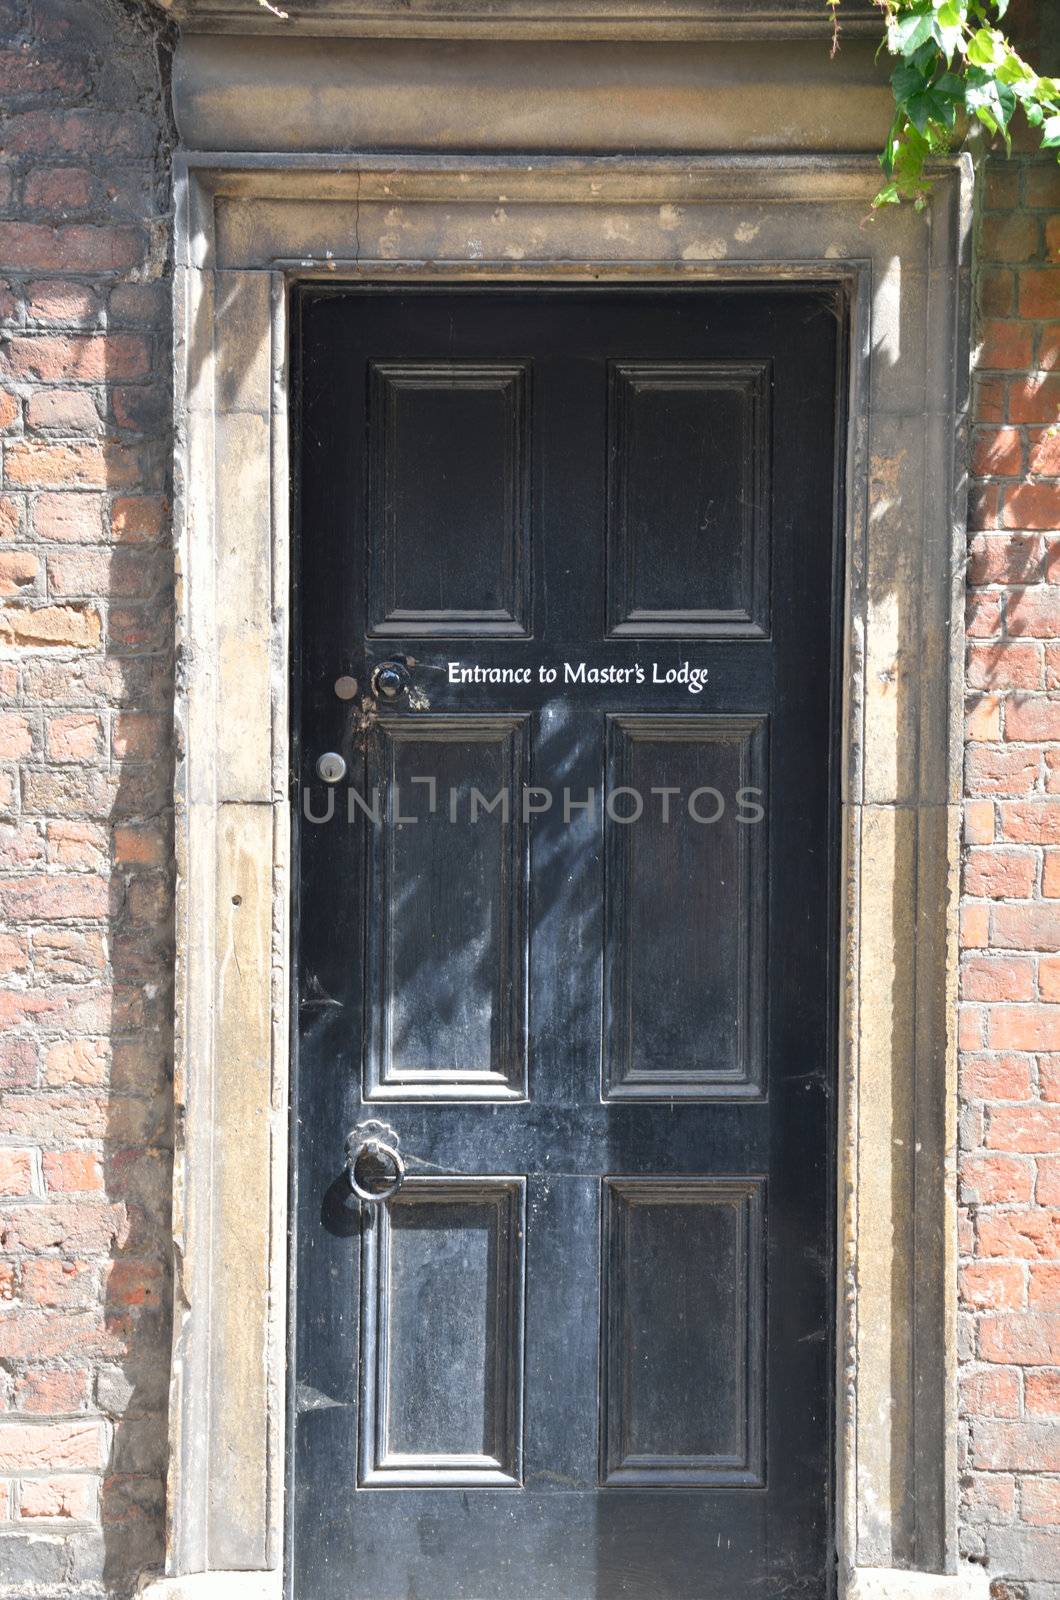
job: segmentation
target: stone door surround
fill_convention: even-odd
[[[845,647],[841,784],[844,897],[837,981],[841,986],[837,1324],[836,1512],[842,1600],[948,1600],[987,1594],[984,1574],[956,1572],[955,1265],[955,1002],[970,184],[966,157],[939,171],[928,211],[895,210],[870,223],[881,87],[855,48],[831,89],[823,71],[804,111],[761,153],[761,99],[809,45],[828,63],[827,38],[762,47],[733,93],[731,52],[701,35],[684,44],[674,95],[655,92],[675,64],[672,42],[624,44],[620,22],[601,40],[541,41],[540,7],[523,6],[538,32],[469,43],[384,39],[388,97],[358,87],[357,42],[188,32],[178,48],[174,86],[182,149],[176,164],[177,527],[179,536],[176,1293],[167,1577],[147,1586],[153,1600],[280,1600],[284,1549],[289,1052],[289,404],[286,323],[289,285],[297,280],[706,282],[793,279],[839,288],[848,315],[849,381],[844,407]],[[673,126],[713,101],[728,107],[693,153],[668,148]],[[439,0],[430,16],[473,35],[462,0]],[[606,0],[577,0],[566,30],[611,16]],[[547,123],[524,86],[547,79],[555,91]],[[626,110],[612,106],[627,68],[634,86]],[[615,93],[599,94],[603,62],[619,71]],[[355,31],[362,0],[347,0],[343,28]],[[419,147],[411,98],[425,106]],[[185,26],[196,27],[195,0],[184,0]],[[683,8],[710,20],[707,0]]]

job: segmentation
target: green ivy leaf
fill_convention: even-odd
[[[1010,124],[1020,105],[1030,126],[1041,130],[1041,147],[1060,149],[1060,80],[1041,76],[1015,51],[997,25],[1005,14],[1009,0],[878,0],[887,20],[881,47],[898,59],[890,77],[896,110],[879,161],[886,180],[873,202],[876,207],[910,199],[918,209],[925,205],[931,181],[925,177],[925,162],[948,151],[962,111],[1010,144]],[[838,10],[843,0],[823,0],[838,28]]]
[[[969,40],[966,53],[967,60],[974,65],[982,67],[992,66],[995,62],[997,53],[997,39],[995,33],[990,28],[980,28]]]

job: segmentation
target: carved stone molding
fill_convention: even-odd
[[[827,40],[832,24],[819,0],[402,0],[279,0],[268,10],[255,0],[156,0],[188,31],[259,33],[288,38],[308,35],[437,38],[712,39],[797,37],[808,33]],[[844,34],[880,33],[880,11],[872,0],[844,0],[842,18]]]

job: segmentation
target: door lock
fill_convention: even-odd
[[[334,785],[340,783],[346,774],[347,769],[345,759],[336,752],[325,752],[318,759],[316,763],[316,771],[319,778],[325,783]]]
[[[408,669],[402,662],[393,660],[380,663],[372,672],[372,688],[381,699],[393,701],[409,690],[412,682]]]

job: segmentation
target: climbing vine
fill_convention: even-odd
[[[945,154],[970,120],[976,120],[1010,149],[1010,127],[1019,112],[1039,134],[1042,147],[1056,149],[1060,160],[1060,80],[1040,75],[1018,54],[1000,27],[1009,0],[879,0],[886,24],[883,47],[898,61],[890,75],[896,109],[880,159],[885,181],[873,203],[877,206],[909,199],[922,208],[929,185],[924,166],[930,158]],[[833,17],[833,54],[837,45],[841,0],[826,0]]]

